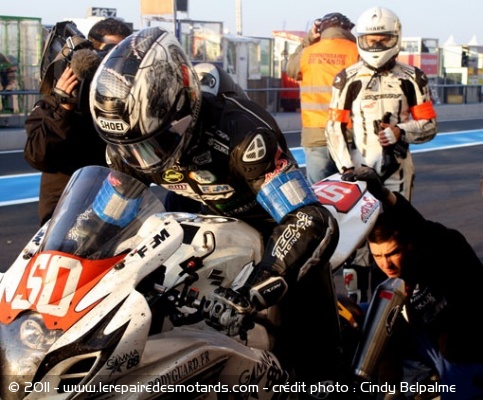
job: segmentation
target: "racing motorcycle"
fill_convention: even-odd
[[[177,395],[193,399],[225,397],[238,398],[280,399],[285,396],[276,389],[288,381],[288,375],[270,349],[270,337],[262,324],[255,323],[244,338],[229,337],[208,326],[202,318],[203,302],[217,286],[237,287],[262,257],[263,245],[259,232],[240,220],[221,216],[166,212],[161,202],[152,190],[131,177],[103,167],[90,166],[80,169],[74,174],[64,192],[53,216],[32,238],[12,265],[0,278],[0,399],[7,400],[49,398],[68,399],[80,397],[111,398],[171,398]],[[334,274],[361,243],[374,223],[379,211],[379,202],[366,191],[364,182],[343,182],[336,174],[313,186],[318,198],[335,216],[339,224],[340,240],[331,262]],[[360,327],[360,322],[341,301],[340,306],[341,318],[352,331]]]

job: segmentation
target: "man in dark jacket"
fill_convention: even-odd
[[[41,226],[50,219],[65,187],[74,171],[82,167],[90,165],[106,165],[105,156],[106,144],[99,137],[95,129],[90,115],[79,107],[77,94],[82,77],[76,76],[75,72],[69,63],[64,71],[53,84],[52,90],[45,94],[41,100],[37,102],[25,122],[25,127],[27,134],[27,139],[24,151],[24,157],[31,166],[42,171],[41,178],[38,213]],[[122,22],[113,18],[109,18],[98,22],[90,29],[88,36],[93,50],[78,50],[82,58],[85,54],[93,61],[77,60],[80,67],[78,74],[86,74],[85,79],[91,78],[100,60],[99,55],[131,33],[130,28]],[[76,52],[74,52],[71,65],[76,59]]]
[[[343,179],[367,181],[369,191],[383,203],[384,209],[368,238],[370,250],[377,265],[387,277],[401,279],[406,283],[407,297],[404,330],[393,337],[386,355],[383,372],[387,375],[389,366],[395,367],[396,353],[403,357],[413,348],[426,361],[437,369],[443,385],[448,385],[449,389],[442,389],[442,399],[466,399],[483,398],[483,350],[481,324],[479,320],[483,306],[481,287],[483,280],[483,264],[462,234],[439,223],[427,220],[400,194],[384,188],[375,171],[368,167],[362,167],[343,175]]]

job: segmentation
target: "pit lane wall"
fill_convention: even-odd
[[[443,105],[435,106],[438,121],[442,121],[483,118],[483,103],[477,103],[473,104],[467,104]],[[23,149],[25,144],[26,136],[25,130],[21,127],[21,124],[11,124],[12,127],[4,126],[0,128],[0,151],[17,150]],[[272,114],[283,132],[296,131],[300,131],[301,127],[300,112],[281,112]]]
[[[483,119],[483,103],[477,103],[473,104],[458,104],[450,105],[448,104],[435,106],[438,121],[464,120],[465,119]],[[283,132],[294,131],[300,131],[301,127],[300,112],[288,113],[281,112],[273,114]]]

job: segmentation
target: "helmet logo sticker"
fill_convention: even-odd
[[[176,111],[180,111],[183,107],[185,103],[185,99],[184,96],[180,96],[180,97],[176,105]]]
[[[223,143],[213,138],[209,138],[211,139],[208,139],[208,145],[214,149],[214,150],[227,155],[229,154],[229,147]]]
[[[373,31],[375,32],[384,31],[386,30],[385,26],[368,26],[364,29],[366,29],[366,31]]]
[[[216,181],[216,177],[209,171],[203,170],[199,171],[196,171],[190,172],[189,177],[199,183],[202,184],[214,183]]]
[[[243,162],[254,162],[258,161],[262,159],[266,156],[267,152],[266,145],[262,135],[257,134],[248,146],[242,158]]]
[[[212,162],[211,152],[207,151],[201,154],[200,154],[193,158],[193,163],[197,165],[203,165]]]
[[[183,82],[183,86],[186,87],[190,87],[190,83],[191,83],[189,67],[185,64],[182,64],[181,67]]]
[[[234,190],[231,186],[226,184],[224,185],[218,185],[214,184],[216,185],[198,185],[200,189],[203,193],[211,193],[209,194],[216,193],[223,193],[234,192]]]
[[[184,179],[184,175],[183,174],[173,170],[168,170],[163,173],[162,178],[165,181],[171,183],[176,183],[181,181]]]
[[[122,120],[110,120],[102,118],[97,118],[97,121],[101,129],[108,132],[116,134],[122,134],[126,133],[129,129],[129,125],[125,122]]]

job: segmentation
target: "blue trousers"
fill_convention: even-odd
[[[437,370],[440,376],[440,383],[443,385],[452,385],[454,388],[454,392],[449,391],[441,393],[441,400],[466,400],[483,399],[483,364],[466,364],[460,363],[456,364],[449,361],[442,356],[433,343],[424,333],[416,333],[415,335],[419,349],[422,353],[434,366]]]
[[[325,145],[320,147],[304,147],[303,149],[305,154],[306,162],[306,172],[309,183],[313,184],[329,176],[338,172],[337,168],[335,164],[331,158],[328,149]]]

